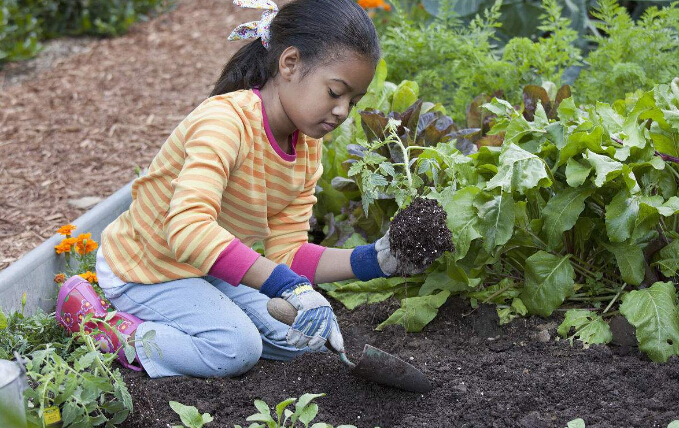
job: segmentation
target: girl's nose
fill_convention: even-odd
[[[340,103],[336,104],[332,111],[332,114],[338,118],[340,122],[346,119],[349,113],[350,108],[349,103],[350,102],[338,102]]]

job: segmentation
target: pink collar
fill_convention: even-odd
[[[271,146],[274,150],[283,160],[288,161],[296,161],[296,145],[298,141],[299,130],[296,130],[292,135],[292,141],[291,145],[292,149],[292,154],[285,153],[280,147],[274,137],[269,125],[268,117],[263,102],[261,95],[259,90],[255,88],[253,91],[261,100],[263,119],[265,131],[267,137]]]

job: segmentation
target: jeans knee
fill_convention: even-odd
[[[251,369],[260,359],[263,351],[262,340],[258,329],[253,325],[241,325],[237,327],[221,328],[214,329],[208,338],[203,338],[201,349],[201,355],[205,364],[205,377],[230,377],[242,374]]]

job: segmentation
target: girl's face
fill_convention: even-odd
[[[341,124],[348,116],[351,110],[366,92],[374,76],[375,68],[372,61],[362,56],[352,53],[346,53],[336,60],[315,67],[303,76],[303,65],[298,61],[294,70],[281,83],[279,90],[279,95],[283,109],[290,120],[301,132],[313,138],[320,138]]]

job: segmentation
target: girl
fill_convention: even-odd
[[[398,261],[389,253],[388,234],[373,244],[351,250],[324,248],[307,242],[316,182],[322,173],[321,138],[342,123],[367,90],[381,55],[376,30],[366,13],[352,0],[295,0],[279,9],[269,0],[233,0],[238,6],[265,9],[261,21],[239,25],[229,39],[256,38],[237,52],[226,65],[210,97],[179,124],[154,158],[147,174],[133,182],[131,207],[103,231],[96,267],[99,284],[118,312],[112,322],[137,351],[134,367],[120,354],[124,365],[146,371],[150,377],[185,375],[204,377],[237,375],[248,371],[261,357],[286,361],[304,352],[321,350],[327,339],[336,350],[343,351],[342,337],[330,303],[310,285],[354,278],[365,280],[394,274]],[[66,326],[66,319],[78,321],[89,311],[102,316],[105,311],[88,282],[74,276],[60,290],[56,315]],[[283,297],[299,311],[291,327],[277,321],[268,314],[266,304],[271,297]],[[139,338],[155,330],[155,346],[146,348]],[[255,241],[264,241],[265,258],[250,248]],[[115,333],[108,334],[108,348],[119,349]]]

